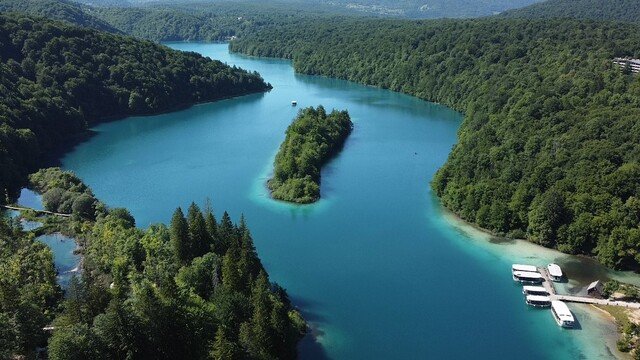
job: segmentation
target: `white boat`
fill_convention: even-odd
[[[554,318],[559,326],[567,328],[571,328],[574,327],[575,321],[574,317],[568,307],[564,302],[555,300],[551,302],[551,311]]]
[[[522,290],[523,294],[527,295],[531,295],[548,296],[549,294],[547,290],[544,287],[540,286],[535,286],[525,285]]]
[[[512,274],[516,272],[539,272],[537,267],[532,265],[513,264],[512,267]]]
[[[295,100],[291,102],[292,107],[293,106],[297,106],[297,100],[296,102]]]
[[[552,281],[556,281],[557,282],[562,280],[563,276],[562,270],[561,269],[559,265],[555,264],[552,263],[547,266],[547,270]]]
[[[541,273],[535,272],[519,271],[517,271],[513,273],[513,277],[514,281],[517,281],[524,284],[538,284],[542,282],[544,278],[543,277]]]
[[[547,307],[551,306],[551,301],[549,297],[548,296],[534,295],[526,295],[525,297],[525,301],[527,305],[535,307]]]

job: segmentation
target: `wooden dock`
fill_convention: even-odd
[[[45,210],[39,210],[30,208],[14,206],[6,205],[2,205],[1,208],[2,207],[6,209],[20,211],[33,211],[37,213],[48,215],[52,215],[57,216],[70,218],[72,214],[66,214],[53,212]]]
[[[544,276],[543,286],[550,295],[550,300],[558,300],[567,302],[588,304],[617,306],[635,309],[640,309],[640,303],[634,302],[617,301],[613,300],[595,298],[586,296],[574,295],[566,295],[558,294],[550,277],[546,268],[540,268],[538,270]]]

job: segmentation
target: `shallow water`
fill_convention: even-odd
[[[257,248],[273,280],[284,286],[311,324],[316,338],[307,337],[300,346],[301,358],[371,359],[412,358],[504,358],[539,359],[612,358],[602,336],[611,334],[612,328],[583,308],[573,307],[582,329],[569,331],[557,327],[548,310],[532,310],[525,305],[519,288],[511,280],[510,263],[529,260],[519,247],[505,244],[493,248],[480,235],[461,230],[443,212],[427,185],[437,169],[443,164],[455,140],[462,116],[450,109],[396,93],[329,78],[295,75],[288,61],[248,58],[228,53],[226,44],[174,43],[170,47],[197,52],[247,69],[259,71],[274,87],[272,92],[195,106],[186,110],[156,116],[131,118],[97,126],[96,135],[62,159],[63,167],[75,171],[107,205],[129,207],[141,228],[155,222],[168,222],[175,207],[210,198],[219,214],[227,209],[236,220],[244,212],[254,236]],[[264,185],[270,173],[273,158],[297,109],[289,104],[296,99],[300,107],[322,105],[329,109],[348,109],[356,126],[342,153],[322,170],[322,200],[313,205],[296,206],[270,200]]]

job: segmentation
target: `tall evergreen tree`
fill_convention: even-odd
[[[176,257],[182,265],[186,265],[191,261],[190,252],[190,238],[188,225],[180,206],[175,211],[172,218],[170,229],[170,240]]]
[[[235,236],[235,231],[234,226],[228,213],[225,211],[223,214],[221,221],[218,227],[218,231],[221,247],[222,253],[225,253],[229,248],[233,240],[234,234]]]
[[[238,347],[230,338],[227,334],[227,332],[223,326],[220,326],[216,332],[215,341],[211,355],[214,360],[237,360],[241,359],[241,351]]]
[[[190,252],[192,258],[199,257],[210,251],[211,245],[212,243],[211,238],[207,229],[206,223],[202,213],[198,206],[192,202],[189,208],[187,218],[191,247]]]

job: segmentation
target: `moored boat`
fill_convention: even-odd
[[[551,300],[548,296],[534,295],[526,295],[525,297],[525,301],[527,305],[535,307],[547,307],[551,306]]]
[[[551,311],[554,318],[559,326],[567,328],[573,328],[575,324],[575,320],[573,315],[568,307],[564,302],[555,300],[551,302]]]
[[[544,278],[543,277],[541,273],[535,272],[520,271],[516,271],[513,273],[513,277],[514,281],[517,281],[524,284],[538,284],[542,282]]]
[[[522,290],[523,294],[527,295],[531,295],[548,296],[549,294],[547,290],[543,287],[541,286],[537,286],[525,285]]]
[[[552,263],[547,266],[547,270],[552,281],[556,281],[557,282],[562,280],[563,276],[562,270],[561,269],[559,265],[555,264]]]

